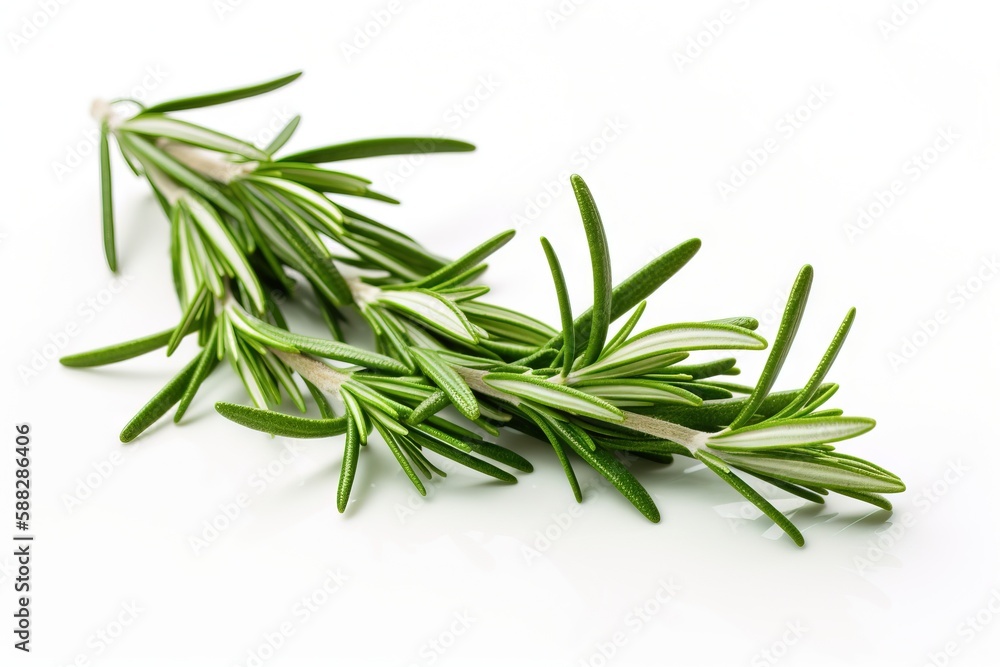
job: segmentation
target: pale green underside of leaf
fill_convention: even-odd
[[[556,384],[530,376],[502,373],[491,373],[483,376],[483,381],[493,388],[530,401],[578,415],[611,422],[621,422],[624,418],[622,411],[606,401],[563,385]]]
[[[832,463],[826,464],[811,461],[774,458],[758,454],[725,453],[724,458],[732,463],[793,483],[812,485],[834,490],[862,491],[872,493],[895,493],[905,491],[905,485],[896,478],[874,473],[866,473],[856,469],[846,469]]]
[[[871,430],[876,425],[873,419],[853,417],[826,417],[824,418],[805,418],[770,421],[710,436],[707,443],[713,447],[735,451],[742,450],[776,448],[837,442],[858,436]]]

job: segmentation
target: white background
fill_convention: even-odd
[[[870,665],[993,664],[1000,653],[1000,552],[992,468],[1000,459],[996,428],[998,199],[1000,131],[1000,5],[984,1],[944,2],[861,2],[562,2],[459,2],[177,1],[166,3],[6,1],[3,7],[0,263],[6,289],[1,477],[3,533],[12,532],[13,424],[28,421],[33,429],[33,652],[12,650],[13,559],[0,548],[4,665],[253,665],[252,652],[271,665],[369,664],[388,665]],[[217,373],[180,427],[162,423],[129,447],[116,441],[121,425],[194,353],[191,347],[92,372],[66,370],[47,358],[161,330],[175,322],[164,219],[148,194],[115,157],[122,282],[113,282],[100,253],[98,169],[88,108],[92,98],[139,94],[152,101],[263,80],[301,67],[304,78],[276,94],[189,117],[258,140],[291,113],[305,116],[291,149],[369,136],[443,132],[478,144],[473,154],[433,156],[414,169],[392,157],[349,165],[405,203],[362,207],[449,256],[520,222],[520,235],[496,257],[488,277],[496,300],[555,322],[556,306],[537,236],[547,235],[563,255],[578,310],[587,306],[589,278],[583,239],[565,175],[577,170],[588,179],[606,222],[619,279],[687,237],[704,239],[700,255],[651,302],[645,324],[747,314],[758,317],[768,338],[796,270],[807,261],[818,271],[810,308],[780,386],[802,383],[849,305],[860,309],[856,327],[831,377],[842,384],[836,405],[879,420],[878,429],[845,448],[889,467],[909,483],[892,516],[844,498],[794,512],[808,545],[798,550],[713,476],[684,460],[666,468],[636,466],[661,508],[664,521],[653,526],[579,465],[590,489],[578,508],[549,449],[515,436],[507,441],[537,468],[510,488],[456,471],[421,504],[385,449],[365,450],[352,503],[343,517],[334,506],[340,439],[305,443],[287,464],[274,464],[291,443],[244,430],[214,415],[214,400],[246,400],[231,375]],[[251,502],[209,546],[196,552],[189,541],[242,493]],[[391,8],[398,11],[364,43],[357,31]],[[764,360],[759,352],[740,358],[749,382]],[[864,207],[880,213],[858,233],[847,233]],[[767,145],[774,149],[759,169],[742,163]],[[878,196],[898,179],[897,196],[880,212]],[[261,488],[257,471],[271,464],[282,472]],[[723,197],[735,169],[755,172]],[[333,594],[322,592],[330,571],[346,579]],[[266,648],[267,637],[291,629],[276,652]],[[299,600],[313,595],[324,602],[306,615]]]

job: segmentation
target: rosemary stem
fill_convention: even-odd
[[[290,353],[272,348],[271,351],[286,364],[322,391],[340,401],[340,387],[351,375],[343,372],[306,355],[298,353]]]
[[[656,418],[626,411],[624,421],[617,424],[627,429],[676,443],[686,448],[693,457],[695,452],[703,447],[708,433]],[[304,354],[283,352],[272,348],[273,353],[302,376],[321,390],[339,400],[340,396],[339,391],[342,384],[349,379],[350,375]],[[491,387],[483,381],[484,371],[457,366],[453,367],[474,392],[517,406],[522,402],[519,398]]]
[[[634,431],[677,443],[688,449],[693,457],[694,452],[703,447],[707,434],[678,424],[640,414],[624,411],[625,419],[617,425]],[[494,398],[516,406],[520,403],[520,399],[489,386],[482,379],[487,371],[466,368],[457,366],[453,367],[474,392]]]
[[[183,165],[203,176],[224,184],[228,184],[238,177],[254,171],[259,164],[255,162],[236,163],[224,160],[213,153],[201,150],[178,142],[160,138],[157,142],[157,146],[166,152]]]
[[[160,191],[164,197],[172,206],[188,193],[188,189],[180,185],[175,181],[157,168],[147,164],[145,170],[147,176],[154,187]]]

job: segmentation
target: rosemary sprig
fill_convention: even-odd
[[[181,309],[180,322],[168,331],[89,353],[63,358],[64,365],[93,366],[121,361],[165,346],[170,356],[184,337],[196,332],[203,349],[196,359],[132,420],[121,436],[128,442],[179,402],[175,419],[180,420],[205,378],[226,358],[256,406],[278,405],[284,391],[302,412],[306,407],[303,394],[274,350],[306,351],[321,357],[386,369],[410,368],[343,344],[289,335],[272,291],[288,294],[297,287],[292,274],[306,278],[335,336],[339,338],[338,307],[352,304],[354,297],[345,272],[379,271],[393,278],[418,279],[448,264],[410,238],[331,200],[328,195],[360,197],[396,204],[394,199],[371,190],[368,179],[320,167],[316,163],[403,153],[465,151],[474,149],[470,144],[450,139],[409,137],[353,141],[280,157],[276,155],[300,123],[297,116],[267,147],[258,147],[237,138],[173,117],[174,112],[227,103],[275,90],[299,78],[298,73],[239,89],[169,101],[144,108],[135,100],[97,101],[92,109],[101,127],[101,168],[103,224],[106,260],[113,271],[117,268],[109,145],[112,138],[134,173],[146,179],[170,222],[174,282]],[[336,262],[330,240],[344,253]],[[138,111],[127,117],[126,108]]]
[[[450,405],[479,426],[512,427],[549,443],[561,462],[575,496],[581,498],[570,451],[605,477],[652,522],[661,516],[649,494],[614,454],[618,451],[667,460],[676,453],[697,459],[760,509],[800,545],[805,542],[795,526],[737,473],[746,473],[814,503],[831,491],[885,508],[892,507],[881,494],[899,492],[906,488],[898,477],[873,464],[837,452],[832,443],[862,435],[874,426],[874,420],[843,416],[839,410],[819,410],[836,391],[836,385],[823,385],[825,376],[842,345],[855,314],[852,308],[805,387],[795,392],[775,394],[771,391],[802,317],[812,281],[812,268],[804,267],[795,282],[765,368],[754,387],[745,387],[712,379],[736,371],[731,357],[682,366],[692,351],[762,350],[767,342],[754,332],[756,321],[741,317],[709,322],[662,325],[634,334],[644,307],[643,301],[615,336],[589,335],[599,346],[595,352],[574,353],[576,342],[567,291],[554,249],[543,239],[561,309],[562,347],[540,339],[531,364],[467,352],[486,331],[476,332],[461,316],[462,301],[429,292],[408,306],[412,322],[393,333],[376,327],[376,336],[386,348],[414,357],[423,376],[394,381],[383,377],[374,388],[391,394],[356,396],[345,402],[349,419],[361,427],[368,422],[362,405],[375,410],[374,427],[393,442],[414,432],[433,413]],[[582,213],[600,221],[582,181],[574,179]],[[603,260],[593,261],[595,293],[602,293],[609,281]],[[399,429],[377,428],[385,412],[384,400],[392,400]],[[261,410],[253,423],[240,423],[273,433],[275,415]],[[598,321],[614,322],[614,289],[611,299],[592,311]],[[365,371],[333,372],[336,384],[365,377]],[[327,369],[299,367],[299,372],[314,381],[332,373]],[[628,284],[663,284],[642,272]],[[418,482],[396,446],[397,458],[420,491]],[[606,256],[602,241],[591,241],[594,255]],[[367,293],[365,303],[381,303],[381,293]],[[642,289],[630,289],[629,299],[645,299]],[[406,382],[407,392],[393,387],[393,382]],[[218,405],[224,416],[235,406]],[[667,265],[659,260],[643,271]],[[679,406],[687,413],[670,414]],[[602,231],[591,239],[604,239]]]
[[[109,143],[114,140],[132,171],[147,180],[170,222],[173,278],[182,314],[176,326],[157,334],[61,360],[76,368],[118,362],[161,348],[170,356],[185,337],[196,333],[201,350],[123,429],[122,441],[131,441],[174,406],[179,420],[210,373],[224,360],[244,384],[255,407],[219,403],[216,410],[239,425],[288,437],[346,436],[336,504],[345,511],[363,446],[377,433],[419,493],[427,492],[423,480],[443,474],[430,455],[442,456],[507,484],[517,478],[496,464],[528,473],[533,468],[525,458],[488,440],[509,427],[549,445],[561,463],[576,499],[582,498],[573,465],[580,459],[603,476],[652,522],[661,518],[655,502],[615,452],[668,463],[675,454],[695,458],[745,497],[801,545],[801,532],[738,473],[749,475],[815,503],[832,491],[887,509],[892,507],[882,495],[905,489],[898,477],[875,464],[838,452],[833,444],[868,432],[875,422],[824,407],[838,387],[824,382],[855,317],[851,309],[811,377],[799,391],[772,391],[804,312],[814,272],[806,265],[797,277],[763,372],[751,388],[724,379],[739,373],[731,356],[690,362],[691,353],[766,349],[755,320],[745,317],[654,326],[637,332],[647,299],[694,256],[701,244],[695,239],[679,244],[615,287],[604,226],[590,190],[578,175],[571,179],[590,250],[594,305],[575,320],[556,250],[542,238],[561,312],[559,329],[484,299],[490,288],[476,283],[488,259],[514,236],[508,231],[484,242],[452,262],[439,257],[409,237],[343,205],[343,196],[398,203],[370,188],[370,180],[316,164],[389,154],[472,150],[471,145],[448,139],[396,138],[355,141],[277,156],[300,122],[297,117],[267,146],[261,147],[172,116],[175,112],[234,101],[280,88],[298,77],[298,73],[253,86],[166,102],[146,108],[126,100],[94,104],[101,131],[102,202],[105,254],[112,271],[116,266]],[[290,332],[274,294],[311,301],[329,328],[332,341]],[[374,352],[345,343],[340,326],[344,309],[354,309],[373,331]],[[301,413],[307,411],[307,392],[322,418],[295,417],[276,411],[286,396]],[[611,325],[627,315],[625,323],[611,336]],[[448,406],[457,410],[457,419],[441,416]],[[126,118],[124,105],[139,109]]]

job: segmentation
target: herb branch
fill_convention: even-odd
[[[181,314],[174,327],[138,339],[61,359],[66,366],[85,367],[116,363],[160,349],[170,357],[188,335],[197,338],[198,353],[125,425],[120,438],[129,443],[172,409],[179,422],[209,375],[226,365],[242,382],[253,406],[217,403],[217,412],[239,425],[275,435],[304,438],[345,436],[336,504],[342,513],[347,507],[362,449],[377,434],[419,493],[426,494],[425,480],[446,474],[433,462],[441,456],[501,482],[516,483],[514,472],[531,472],[529,460],[493,441],[507,429],[519,430],[552,448],[578,501],[582,497],[574,466],[589,465],[653,522],[661,519],[658,507],[623,459],[626,454],[668,464],[676,454],[697,460],[762,511],[801,546],[803,535],[744,476],[754,477],[782,491],[819,504],[831,492],[891,510],[885,495],[906,489],[899,477],[868,461],[837,451],[835,443],[866,434],[876,423],[827,406],[838,386],[825,381],[856,316],[850,309],[812,375],[800,389],[775,392],[774,387],[802,319],[814,274],[808,265],[798,273],[762,373],[751,387],[728,381],[739,372],[730,350],[761,351],[768,347],[753,318],[740,316],[710,321],[661,324],[640,330],[647,300],[695,255],[701,243],[695,238],[669,250],[617,285],[613,283],[607,234],[592,193],[579,175],[570,178],[589,248],[593,293],[592,306],[575,319],[557,250],[541,238],[559,307],[558,328],[485,299],[491,289],[479,282],[489,258],[513,238],[513,230],[488,239],[454,261],[438,256],[410,237],[344,205],[346,197],[398,204],[372,188],[369,179],[318,165],[376,156],[469,151],[472,145],[452,139],[408,137],[350,141],[279,156],[300,123],[297,116],[265,147],[175,117],[176,112],[233,102],[275,90],[296,80],[297,73],[253,86],[170,101],[147,107],[125,100],[95,103],[93,111],[101,129],[101,181],[104,251],[109,268],[117,270],[110,149],[113,142],[134,174],[147,181],[169,222],[173,280]],[[326,339],[292,332],[281,308],[286,301],[307,303],[330,330]],[[372,350],[348,342],[343,326],[352,310],[375,337]],[[320,418],[284,414],[286,403],[305,414],[313,403]]]

